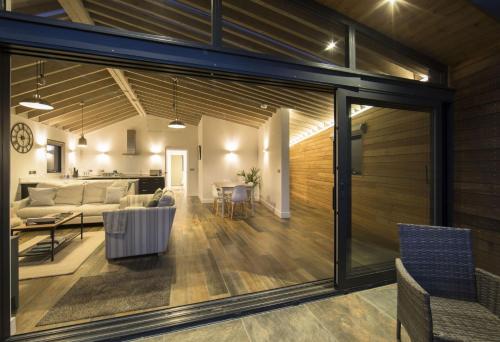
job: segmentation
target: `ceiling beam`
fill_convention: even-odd
[[[137,97],[127,78],[121,70],[113,68],[107,68],[108,71],[123,92],[134,108],[140,116],[146,116],[146,112]],[[89,13],[84,6],[82,0],[57,0],[72,21],[75,22],[91,25],[95,25]]]

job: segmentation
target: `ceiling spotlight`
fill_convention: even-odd
[[[326,47],[325,50],[333,50],[336,46],[336,42],[332,40],[332,41],[329,42]]]
[[[267,104],[262,104],[261,103],[260,108],[265,110],[266,108],[267,110],[268,106]]]
[[[422,82],[428,82],[429,78],[429,76],[427,75],[423,75],[420,80]]]
[[[394,4],[398,1],[396,0],[387,0],[387,2],[391,5],[396,5]]]

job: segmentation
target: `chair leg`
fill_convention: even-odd
[[[218,204],[218,200],[216,199],[214,203],[215,207],[214,213],[215,211],[215,216],[219,215],[218,214],[218,210],[219,206]]]
[[[397,320],[397,328],[396,333],[397,341],[400,342],[401,340],[401,324],[400,320]]]
[[[234,201],[231,205],[231,219],[233,219],[234,211],[235,204]]]

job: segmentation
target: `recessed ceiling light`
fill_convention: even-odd
[[[429,76],[427,75],[423,75],[420,80],[422,82],[428,82],[429,78]]]
[[[329,42],[326,47],[325,50],[333,50],[336,46],[336,42],[332,40],[332,41]]]
[[[387,0],[390,5],[394,5],[397,1],[398,0]]]
[[[268,105],[266,104],[261,104],[260,107],[262,109],[267,109],[268,107]]]

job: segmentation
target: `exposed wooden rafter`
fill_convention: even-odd
[[[146,112],[136,95],[134,90],[121,70],[113,68],[107,68],[108,71],[123,92],[134,108],[140,116],[146,116]],[[95,24],[87,10],[84,6],[81,0],[57,0],[73,22],[76,22],[91,25],[95,25]]]

